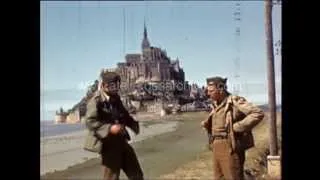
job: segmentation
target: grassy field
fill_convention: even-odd
[[[267,175],[267,170],[266,164],[267,166],[266,157],[269,152],[268,148],[269,144],[268,119],[267,115],[264,120],[253,130],[255,141],[255,147],[247,151],[246,155],[245,170],[245,174],[247,179],[251,179],[262,180],[271,179]],[[192,179],[196,180],[197,179],[201,180],[206,179],[212,179],[213,175],[212,164],[212,154],[209,150],[205,152],[198,155],[197,160],[193,161],[182,166],[171,173],[160,176],[160,179]],[[281,148],[281,113],[277,113],[277,122],[279,151],[281,155]]]

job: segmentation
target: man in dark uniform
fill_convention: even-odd
[[[213,153],[213,163],[214,179],[220,179],[223,177],[229,180],[244,180],[244,173],[245,151],[255,145],[251,131],[264,117],[264,112],[256,106],[246,101],[243,97],[232,95],[227,91],[226,84],[227,79],[219,77],[207,78],[207,92],[213,102],[213,108],[207,119],[201,123],[203,127],[207,129],[208,133],[212,133],[212,137],[209,137]]]
[[[139,123],[133,119],[123,105],[118,92],[120,85],[120,76],[113,72],[101,72],[101,85],[95,96],[87,103],[87,111],[84,120],[89,131],[89,134],[86,141],[84,149],[90,151],[97,152],[101,154],[104,177],[104,180],[115,180],[119,179],[120,171],[122,169],[130,180],[143,180],[143,173],[136,155],[133,148],[128,142],[130,140],[130,136],[125,128],[126,126],[133,130],[137,135],[139,132]]]

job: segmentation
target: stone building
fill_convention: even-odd
[[[80,123],[81,122],[80,119],[80,114],[79,109],[77,109],[69,113],[67,117],[66,118],[66,123],[72,124],[76,123]]]
[[[62,107],[61,109],[60,107],[60,111],[57,111],[55,117],[55,124],[65,123],[69,124],[80,123],[80,117],[81,119],[79,108],[74,109],[70,110],[67,112],[63,111]]]
[[[171,60],[167,55],[166,51],[160,48],[151,46],[148,37],[146,26],[144,26],[144,33],[142,43],[141,45],[142,51],[141,53],[131,54],[127,54],[125,57],[125,62],[121,62],[117,64],[116,72],[120,74],[122,80],[122,84],[126,84],[129,88],[130,86],[138,83],[149,82],[157,82],[170,81],[174,83],[179,82],[185,82],[185,75],[183,70],[180,66],[178,57],[176,60]]]
[[[120,93],[126,105],[135,107],[138,110],[142,102],[135,102],[132,97],[127,95],[137,94],[136,101],[149,101],[154,104],[154,99],[159,99],[159,97],[170,99],[174,99],[176,94],[185,94],[190,95],[188,83],[185,79],[185,74],[180,65],[179,59],[172,60],[163,49],[157,47],[151,46],[148,37],[146,25],[144,25],[143,39],[141,45],[141,52],[133,54],[126,54],[124,62],[119,62],[115,68],[110,68],[102,69],[100,73],[108,71],[118,73],[121,77],[121,86]],[[72,123],[80,122],[81,117],[85,115],[87,102],[99,88],[99,80],[96,80],[92,86],[90,86],[85,97],[70,110],[70,113],[66,114],[62,113],[57,113],[56,118],[56,122],[59,123],[65,122]],[[168,90],[158,93],[160,88],[155,88],[153,87],[162,86],[161,82],[167,87],[170,83],[172,88],[166,88],[172,90]],[[149,107],[149,111],[156,110],[160,103],[160,102],[153,106],[149,106],[148,103],[144,102],[143,107]],[[145,87],[151,87],[152,93],[146,92]]]
[[[56,114],[55,117],[55,124],[65,123],[66,121],[66,117],[68,116],[64,115]]]
[[[56,111],[55,118],[55,124],[65,123],[67,118],[68,113],[63,110],[63,108],[59,108],[61,109],[58,111]]]

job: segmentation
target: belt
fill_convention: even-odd
[[[212,130],[216,132],[226,132],[227,130],[227,129],[223,127],[224,128],[213,128]]]
[[[214,136],[214,139],[228,139],[228,136]]]
[[[213,129],[213,133],[214,139],[227,139],[228,137],[228,133],[225,129],[221,128],[217,129]]]
[[[228,136],[228,133],[226,132],[213,132],[213,135],[216,136]]]

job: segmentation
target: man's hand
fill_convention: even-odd
[[[123,127],[119,124],[115,124],[111,126],[110,129],[110,133],[116,135],[114,134],[119,134],[122,130]]]
[[[201,121],[201,126],[203,129],[207,129],[208,123],[207,125],[207,121]]]

